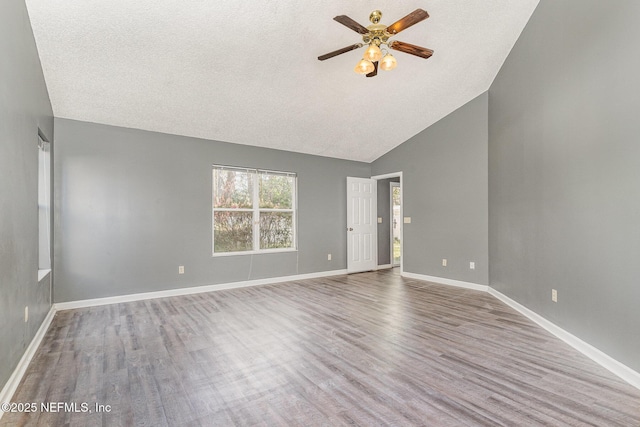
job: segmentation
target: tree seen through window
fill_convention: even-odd
[[[213,254],[285,249],[295,249],[295,217],[296,175],[292,173],[214,166],[213,172]]]

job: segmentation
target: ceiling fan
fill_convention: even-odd
[[[432,56],[433,50],[399,41],[389,40],[389,38],[429,17],[428,13],[419,8],[392,24],[388,26],[379,23],[383,13],[376,9],[370,14],[369,19],[372,24],[367,27],[361,25],[346,15],[335,16],[334,20],[362,35],[363,43],[357,43],[317,57],[322,61],[367,45],[363,58],[356,66],[354,71],[359,74],[365,74],[367,78],[377,76],[378,65],[381,61],[380,68],[388,71],[396,68],[397,62],[393,56],[387,52],[384,56],[380,46],[384,45],[391,49],[411,54],[426,59]]]

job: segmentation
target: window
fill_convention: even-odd
[[[213,166],[213,254],[231,254],[283,251],[296,249],[296,174],[292,173],[222,166]]]
[[[38,144],[38,207],[39,261],[39,279],[47,272],[51,269],[50,245],[50,206],[51,184],[50,175],[51,171],[50,162],[50,144],[39,137]]]

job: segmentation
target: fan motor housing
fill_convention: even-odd
[[[369,32],[363,36],[363,43],[369,43],[373,42],[379,45],[382,43],[386,43],[391,35],[386,30],[387,26],[382,24],[373,24],[366,27]]]

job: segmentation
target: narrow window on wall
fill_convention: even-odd
[[[51,258],[50,254],[51,242],[50,220],[51,196],[51,183],[50,144],[39,137],[38,142],[38,198],[39,254],[39,272],[48,271],[51,267]]]
[[[228,254],[259,253],[296,250],[296,185],[297,177],[295,173],[222,166],[213,166],[213,255]]]

